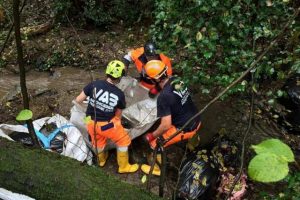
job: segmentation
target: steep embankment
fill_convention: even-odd
[[[27,148],[19,144],[0,138],[0,187],[6,188],[12,191],[25,194],[36,199],[114,199],[132,199],[142,200],[151,199],[159,199],[158,197],[148,193],[137,187],[128,183],[122,182],[114,177],[109,175],[97,167],[92,167],[81,163],[72,159],[65,157],[39,149],[35,149]]]

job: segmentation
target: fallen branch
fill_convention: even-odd
[[[235,187],[235,186],[240,179],[243,171],[244,165],[245,146],[245,142],[248,135],[250,131],[252,123],[253,112],[254,106],[254,92],[252,89],[251,103],[250,107],[249,120],[248,126],[243,138],[242,145],[242,149],[240,157],[241,161],[238,174],[236,175],[233,184],[232,184],[229,192],[226,196],[225,200],[229,199]],[[252,87],[254,84],[254,77],[252,73]]]
[[[53,26],[53,22],[48,22],[38,25],[27,27],[25,27],[21,28],[21,33],[27,36],[33,36],[45,33],[49,31]]]

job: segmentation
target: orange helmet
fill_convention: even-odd
[[[162,61],[158,60],[152,60],[148,62],[147,62],[145,66],[144,65],[145,72],[147,76],[153,79],[158,79],[163,75],[165,74],[168,68]]]

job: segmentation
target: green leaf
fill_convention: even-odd
[[[25,121],[31,119],[33,115],[32,111],[28,109],[23,109],[25,110],[19,111],[21,112],[17,115],[16,120],[19,121]]]
[[[205,58],[208,59],[211,57],[212,57],[213,53],[211,52],[205,52],[204,55]]]
[[[273,99],[269,99],[268,102],[268,104],[272,105],[273,103],[274,105],[275,100]]]
[[[83,120],[85,124],[87,124],[90,120],[91,122],[91,116],[86,116],[86,118],[85,116]]]
[[[205,94],[209,94],[211,92],[209,90],[205,88],[206,89],[202,89],[202,93]]]
[[[144,174],[141,180],[142,183],[145,183],[147,179],[147,176],[145,175]]]
[[[277,97],[282,97],[284,93],[282,90],[277,90],[276,94],[277,92]]]
[[[201,32],[199,31],[196,35],[196,41],[200,41],[202,38],[203,37]]]
[[[252,89],[256,94],[257,92],[257,90],[255,85],[254,86],[253,84]]]
[[[241,85],[245,86],[246,84],[247,86],[247,81],[245,80],[244,79],[241,83]]]
[[[267,183],[270,182],[275,182],[281,180],[287,176],[288,174],[289,169],[288,167],[288,163],[280,159],[275,155],[271,153],[263,153],[254,157],[250,162],[248,168],[248,173],[251,178],[252,179],[256,181]]]
[[[273,154],[281,159],[282,159],[287,162],[291,162],[295,161],[294,159],[294,155],[290,147],[284,143],[277,139],[270,139],[266,140],[257,145],[252,145],[252,147],[258,155],[259,154],[263,154],[268,153]]]

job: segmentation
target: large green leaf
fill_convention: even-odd
[[[21,121],[25,121],[31,119],[33,115],[32,111],[28,109],[23,109],[25,110],[19,111],[21,112],[17,115],[16,120]]]
[[[257,145],[252,145],[252,147],[255,151],[257,154],[270,153],[274,154],[284,160],[288,162],[293,162],[294,160],[294,155],[290,147],[284,143],[277,139],[269,139],[267,140],[266,140]]]
[[[256,155],[250,162],[248,168],[248,173],[251,178],[252,179],[256,181],[268,183],[269,182],[275,182],[281,180],[287,176],[289,170],[288,165],[288,163],[280,159],[275,155],[271,153],[264,153],[262,154]]]

